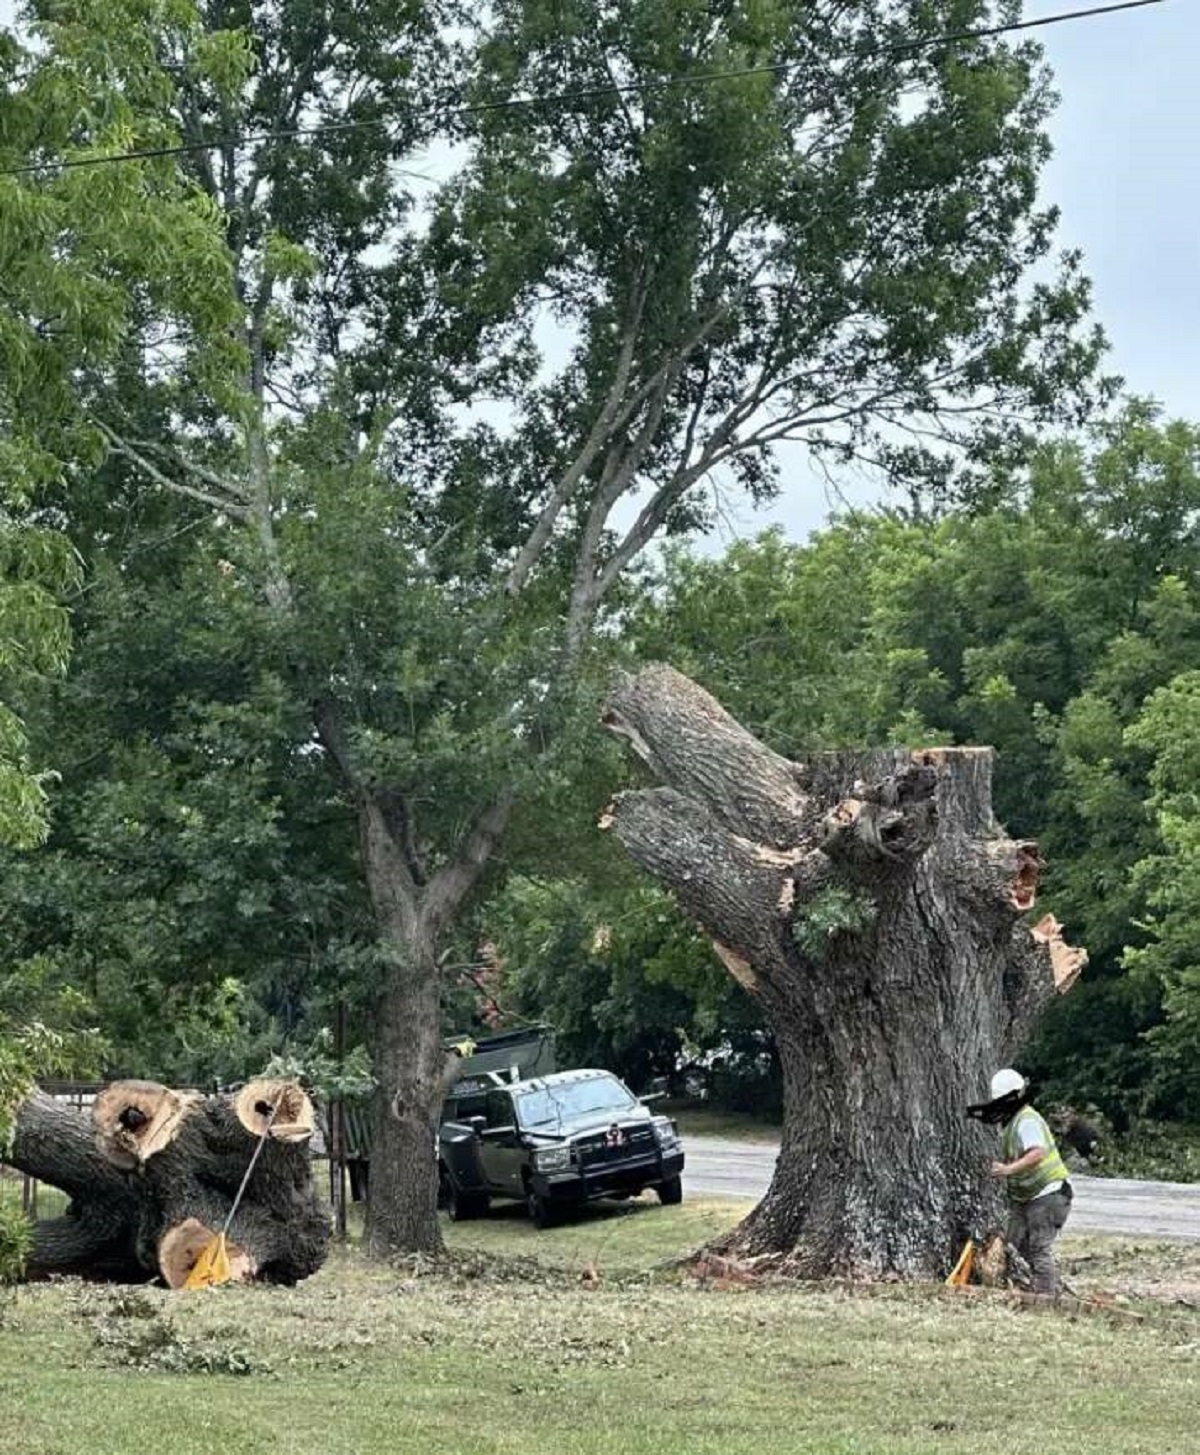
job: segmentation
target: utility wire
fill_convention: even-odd
[[[550,105],[567,107],[608,97],[651,93],[761,75],[784,75],[801,63],[790,61],[743,68],[642,81],[457,106],[407,111],[408,117],[426,119],[439,116],[448,119]],[[227,147],[385,127],[389,122],[381,117],[235,135],[102,155],[30,164],[20,167],[0,170],[0,177],[16,177],[183,155]],[[1057,13],[1038,18],[943,33],[905,42],[895,42],[878,50],[878,58],[897,57],[931,47],[1045,28],[1066,22],[1101,17],[1160,4],[1165,0],[1118,0],[1112,3]]]

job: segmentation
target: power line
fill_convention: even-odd
[[[801,64],[794,61],[612,85],[450,107],[407,111],[409,118],[455,118],[550,105],[570,106],[610,97],[664,91],[762,75],[784,75]],[[389,121],[377,118],[248,133],[96,156],[29,164],[21,167],[0,170],[0,177],[15,177],[184,155],[227,147],[385,127]],[[1044,17],[948,32],[883,47],[877,54],[881,58],[896,57],[935,46],[1045,28],[1062,23],[1105,16],[1165,3],[1165,0],[1117,0],[1113,3],[1052,14]]]

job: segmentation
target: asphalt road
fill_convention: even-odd
[[[1200,1184],[1179,1184],[1075,1176],[1072,1181],[1076,1194],[1069,1226],[1070,1231],[1107,1232],[1136,1237],[1155,1237],[1200,1241]],[[724,1196],[755,1201],[766,1192],[778,1151],[777,1144],[691,1136],[685,1139],[685,1191],[692,1196]]]

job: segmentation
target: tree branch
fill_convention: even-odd
[[[649,664],[635,675],[617,674],[601,719],[607,730],[625,739],[656,776],[702,804],[739,834],[748,835],[768,849],[789,852],[805,838],[805,827],[811,816],[809,800],[800,785],[794,765],[765,746],[734,719],[708,692],[667,664]]]
[[[242,520],[250,519],[246,502],[216,495],[206,490],[202,490],[171,478],[130,442],[124,439],[100,420],[95,422],[114,452],[127,459],[162,488],[207,505],[221,512]]]
[[[516,799],[515,791],[510,788],[501,793],[494,801],[480,812],[456,856],[434,874],[424,893],[422,913],[433,934],[438,935],[452,922],[455,914],[484,872],[499,841],[508,825]]]
[[[366,789],[344,728],[338,704],[331,696],[325,695],[318,698],[313,705],[313,718],[320,741],[330,755],[347,784],[356,795],[361,795]]]
[[[583,446],[554,488],[533,531],[519,552],[510,572],[506,588],[510,594],[518,594],[542,552],[562,509],[598,455],[611,432],[618,424],[622,415],[621,401],[628,384],[647,294],[644,278],[636,286],[631,318],[625,330],[612,381],[604,403]]]

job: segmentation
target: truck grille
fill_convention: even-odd
[[[620,1128],[624,1141],[618,1145],[609,1144],[606,1133],[592,1134],[578,1140],[576,1144],[580,1164],[584,1167],[614,1163],[642,1157],[655,1151],[656,1142],[652,1128],[648,1126]]]

